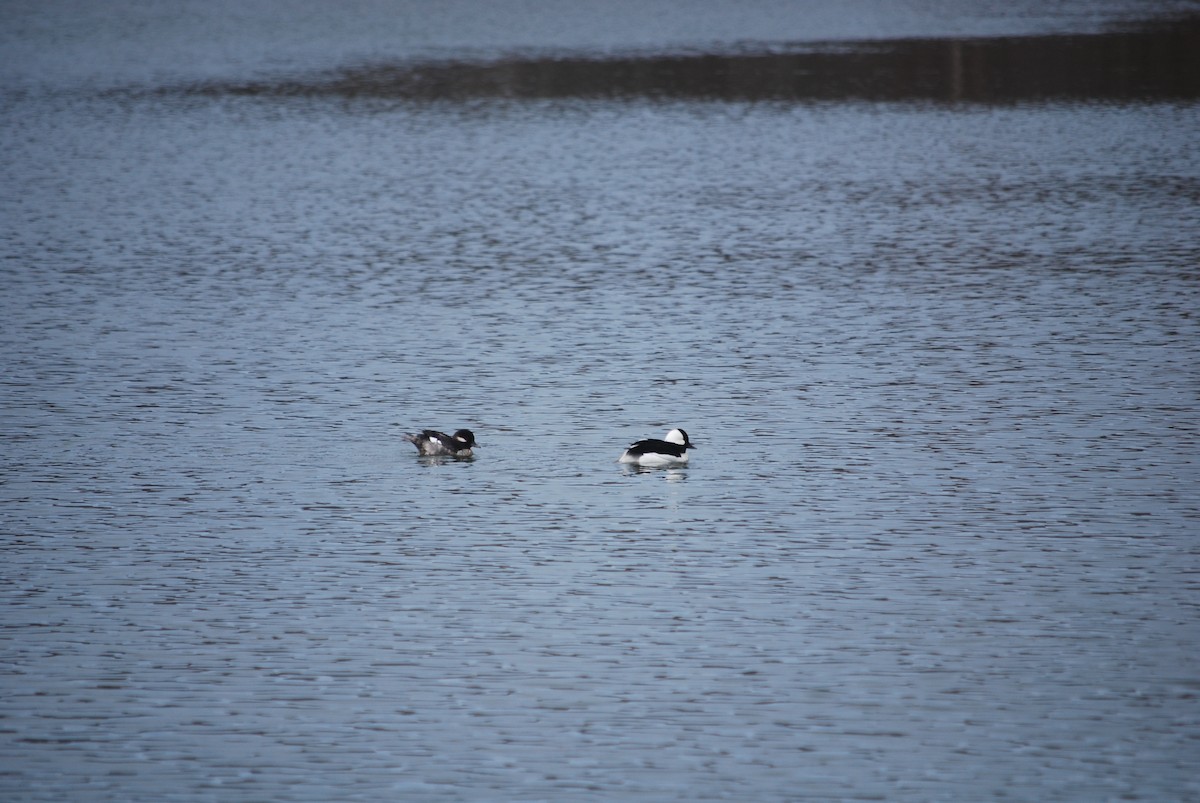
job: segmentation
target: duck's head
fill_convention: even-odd
[[[668,432],[664,439],[668,442],[683,446],[686,449],[692,449],[697,447],[690,442],[686,431],[676,428]]]

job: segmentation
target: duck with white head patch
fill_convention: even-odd
[[[685,465],[688,461],[687,450],[697,448],[690,441],[687,434],[684,430],[676,428],[669,431],[662,440],[656,439],[648,439],[635,442],[621,455],[618,462],[649,467],[663,467]]]
[[[473,455],[472,449],[476,445],[473,433],[466,429],[459,429],[452,436],[438,431],[426,430],[416,434],[405,434],[404,438],[415,445],[420,455],[425,456],[450,456],[460,458],[467,458]]]

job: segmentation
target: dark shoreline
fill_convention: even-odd
[[[1000,104],[1035,101],[1168,102],[1200,99],[1200,16],[1095,34],[947,39],[910,39],[813,43],[766,52],[690,53],[619,56],[545,56],[476,62],[383,63],[301,78],[201,84],[164,91],[211,96],[320,96],[409,100],[535,99],[683,99],[741,101],[871,101]]]

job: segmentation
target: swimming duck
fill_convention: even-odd
[[[430,456],[450,456],[463,458],[473,456],[472,448],[476,445],[473,433],[466,429],[459,429],[451,436],[441,432],[432,430],[425,430],[417,434],[405,434],[404,438],[415,445],[421,455]]]
[[[635,442],[621,455],[618,462],[651,467],[682,465],[688,462],[687,449],[697,448],[690,441],[687,434],[684,430],[676,428],[669,431],[662,440],[656,439],[648,439]]]

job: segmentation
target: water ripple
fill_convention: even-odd
[[[5,120],[1,314],[4,547],[0,792],[10,800],[789,799],[798,796],[889,799],[1195,797],[1197,533],[1197,110],[1191,105],[1062,105],[951,109],[881,104],[562,102],[391,107],[318,98],[108,99],[38,99]],[[625,444],[683,425],[700,446],[687,469],[633,472],[615,462]],[[400,432],[466,426],[480,436],[474,461],[421,460]]]

